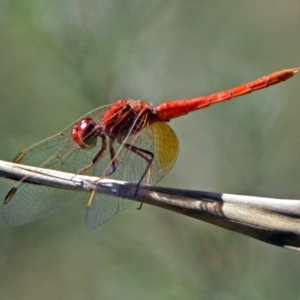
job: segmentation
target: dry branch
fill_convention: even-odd
[[[95,184],[97,177],[78,175],[33,167],[1,161],[0,162],[0,176],[15,180],[19,180],[26,177],[25,181],[32,184],[40,184],[62,189],[69,189],[88,192],[93,189],[100,193],[112,194],[112,195],[157,206],[226,228],[271,244],[295,250],[300,250],[300,200],[292,200],[267,198],[225,194],[148,186],[141,185],[139,188],[139,194],[137,198],[134,197],[136,190],[136,185],[131,183],[106,179],[99,181]]]

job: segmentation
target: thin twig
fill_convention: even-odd
[[[300,250],[300,200],[288,200],[225,194],[148,186],[143,185],[139,186],[139,191],[138,198],[133,197],[136,193],[136,185],[131,183],[120,181],[105,179],[99,181],[98,177],[71,174],[52,170],[33,167],[1,161],[0,162],[0,176],[15,180],[19,180],[25,177],[25,181],[32,184],[39,184],[51,187],[84,191],[96,190],[96,192],[110,194],[132,200],[150,204],[170,210],[201,220],[211,223],[274,245],[295,250]]]

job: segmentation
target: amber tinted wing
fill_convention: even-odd
[[[170,170],[174,164],[177,158],[179,149],[179,145],[177,137],[173,130],[165,122],[156,122],[142,130],[137,134],[130,136],[123,142],[132,145],[138,148],[153,153],[154,157],[153,161],[148,171],[143,178],[141,183],[153,185],[162,179]],[[100,225],[109,219],[118,212],[124,209],[130,205],[132,201],[100,194],[96,194],[90,207],[88,207],[86,221],[86,225],[90,230]],[[115,149],[118,154],[118,161],[119,165],[115,173],[109,177],[118,180],[123,180],[134,183],[140,182],[145,170],[149,167],[149,163],[140,156],[126,148],[121,144]],[[100,170],[102,164],[97,164],[95,168],[98,175],[104,169]]]

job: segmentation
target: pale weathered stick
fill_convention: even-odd
[[[51,170],[32,167],[0,161],[0,176],[15,180],[19,180],[26,177],[25,181],[29,183],[42,185],[65,189],[69,189],[81,191],[89,191],[94,189],[98,192],[126,198],[132,200],[150,204],[170,210],[198,219],[229,229],[274,245],[296,250],[300,250],[300,200],[290,200],[255,197],[186,190],[147,186],[141,185],[139,188],[139,193],[138,198],[134,198],[136,190],[136,185],[131,183],[106,179],[99,181],[95,184],[97,177],[78,175]]]

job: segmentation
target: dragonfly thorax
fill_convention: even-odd
[[[102,128],[105,135],[109,136],[111,138],[121,138],[125,137],[129,134],[135,134],[144,128],[149,125],[150,117],[152,113],[152,106],[146,102],[138,101],[134,101],[126,99],[121,99],[113,105],[110,108],[104,115],[101,121]]]

